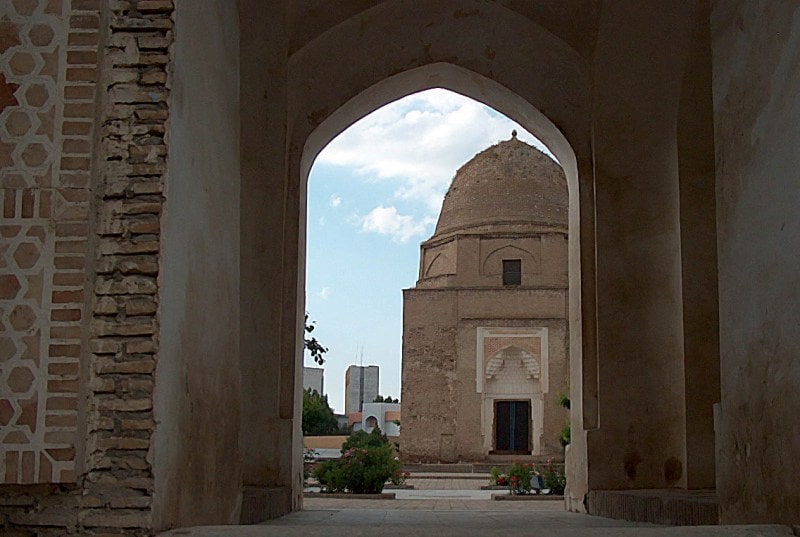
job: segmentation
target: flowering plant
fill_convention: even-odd
[[[511,494],[516,494],[520,495],[525,494],[530,494],[532,489],[531,481],[534,476],[537,475],[534,465],[531,463],[522,463],[516,460],[509,469],[510,487]]]
[[[522,463],[516,460],[510,467],[507,474],[501,473],[497,467],[491,468],[490,472],[491,478],[490,485],[495,486],[508,486],[511,494],[530,494],[532,489],[532,480],[539,475],[535,467],[532,463]],[[537,483],[537,489],[539,488]]]
[[[406,481],[410,475],[410,473],[406,471],[402,471],[401,469],[397,469],[392,475],[390,479],[391,483],[394,485],[400,486],[405,485]]]
[[[316,458],[318,454],[314,449],[308,448],[304,448],[303,457],[303,471],[304,485],[312,473],[313,469]]]
[[[543,470],[544,487],[549,490],[549,494],[563,494],[566,486],[566,478],[563,467],[562,465],[557,465],[553,463],[552,459],[548,459]]]
[[[490,471],[491,478],[490,479],[490,486],[508,486],[508,476],[500,472],[500,470],[496,467],[492,467]]]

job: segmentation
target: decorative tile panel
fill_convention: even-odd
[[[74,27],[75,16],[92,16],[99,22],[97,7],[84,0],[12,0],[0,4],[0,212],[0,388],[0,481],[11,484],[75,482],[78,433],[78,413],[87,259],[91,140],[94,122],[94,102],[98,24],[94,28]]]

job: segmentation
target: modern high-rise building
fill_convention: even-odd
[[[306,367],[304,365],[303,372],[303,386],[304,390],[310,388],[317,391],[321,395],[323,395],[324,381],[324,368]]]
[[[358,412],[362,410],[364,403],[372,403],[379,393],[379,367],[374,365],[368,366],[364,366],[350,365],[346,371],[345,386],[345,413]]]

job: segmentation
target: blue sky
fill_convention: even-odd
[[[316,324],[314,334],[327,348],[324,381],[330,404],[338,413],[344,409],[344,373],[349,364],[358,363],[363,351],[363,365],[380,365],[380,393],[400,397],[402,337],[402,289],[414,286],[418,276],[419,244],[432,235],[445,193],[457,169],[482,150],[509,137],[515,128],[520,139],[542,148],[541,143],[514,122],[485,105],[441,88],[414,94],[384,106],[348,128],[323,149],[311,169],[308,188],[308,217],[306,309]],[[316,365],[306,355],[306,366]]]

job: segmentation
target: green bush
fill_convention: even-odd
[[[395,459],[393,450],[380,430],[376,427],[371,434],[360,431],[352,434],[343,444],[341,459],[320,464],[313,473],[326,492],[346,492],[360,494],[380,493],[383,489],[385,483],[399,472],[401,467],[400,462]]]
[[[493,486],[497,486],[498,484],[499,479],[502,474],[496,466],[491,468],[490,473],[490,485]]]
[[[562,447],[566,447],[571,441],[571,428],[570,423],[567,423],[561,430],[559,434],[559,441]]]
[[[314,476],[326,492],[345,492],[345,479],[344,474],[341,470],[338,461],[326,461],[317,465],[313,473]]]
[[[378,447],[386,445],[389,445],[387,437],[382,432],[379,427],[374,427],[372,432],[368,433],[364,431],[359,431],[353,432],[343,444],[342,447],[342,452],[355,448],[372,447]]]

